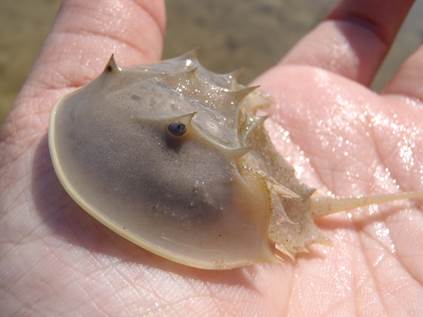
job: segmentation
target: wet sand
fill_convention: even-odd
[[[176,56],[195,47],[200,47],[200,58],[203,64],[215,71],[226,72],[241,67],[247,67],[244,80],[249,81],[277,62],[284,53],[322,18],[327,14],[334,0],[318,0],[314,1],[302,0],[237,0],[233,1],[219,0],[198,1],[194,0],[168,0],[168,21],[164,57]],[[51,25],[61,2],[57,0],[0,0],[0,121],[11,105],[27,74]],[[395,44],[374,83],[376,89],[380,88],[392,75],[402,61],[423,41],[423,24],[420,19],[423,12],[423,1],[417,1],[402,29]]]

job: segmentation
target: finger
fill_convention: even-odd
[[[113,52],[119,65],[125,65],[151,62],[160,58],[162,47],[165,22],[164,1],[136,0],[65,0],[60,10],[53,27],[30,74],[0,132],[0,142],[9,139],[8,143],[14,143],[15,156],[25,149],[28,144],[46,131],[48,123],[49,112],[58,99],[67,92],[86,83],[96,77],[103,69]]]
[[[410,0],[344,0],[336,7],[328,17],[290,51],[282,61],[283,64],[299,64],[319,67],[342,75],[366,85],[370,84],[377,70],[389,49],[401,24],[414,1]]]
[[[404,62],[401,66],[399,70],[392,80],[386,86],[383,91],[384,94],[391,94],[402,95],[408,97],[414,98],[418,100],[423,101],[423,45],[421,45],[419,49]]]
[[[25,99],[39,96],[45,91],[55,92],[65,88],[81,86],[96,76],[104,67],[111,54],[115,54],[118,63],[123,64],[147,63],[159,59],[161,54],[164,28],[164,5],[163,1],[99,0],[88,1],[82,0],[65,0],[52,30],[48,37],[30,76],[21,94]]]

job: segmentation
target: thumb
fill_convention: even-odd
[[[163,36],[165,25],[165,16],[164,1],[132,0],[64,0],[53,27],[29,76],[17,99],[11,112],[6,120],[0,135],[0,143],[13,135],[15,150],[18,143],[27,144],[29,140],[46,132],[48,121],[48,115],[52,107],[62,95],[90,81],[100,73],[113,52],[119,65],[127,65],[152,62],[160,58],[163,44]]]

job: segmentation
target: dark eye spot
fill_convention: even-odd
[[[169,124],[167,128],[168,128],[169,133],[175,136],[179,137],[184,135],[187,131],[186,125],[184,123],[178,122],[173,122]]]

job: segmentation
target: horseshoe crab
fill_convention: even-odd
[[[315,190],[302,183],[296,178],[294,169],[275,150],[264,126],[265,118],[256,115],[257,110],[269,106],[271,100],[253,87],[246,87],[238,83],[233,74],[216,74],[204,68],[191,52],[182,56],[154,64],[125,69],[118,67],[112,55],[103,73],[89,84],[64,97],[52,111],[49,129],[49,147],[54,168],[61,183],[67,192],[85,211],[115,232],[136,244],[160,256],[185,265],[205,269],[228,269],[256,263],[274,262],[306,250],[310,244],[325,241],[314,224],[314,218],[335,212],[375,203],[422,197],[422,193],[404,193],[356,198],[332,198],[313,195]]]

